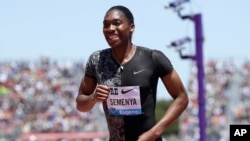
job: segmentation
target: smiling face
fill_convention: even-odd
[[[123,12],[117,9],[113,9],[109,11],[108,11],[105,16],[104,18],[103,25],[103,33],[107,42],[113,48],[122,47],[126,47],[131,40],[131,37],[134,30],[134,23],[131,23],[128,19],[124,14]]]

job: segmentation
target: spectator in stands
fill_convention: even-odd
[[[79,89],[79,94],[76,100],[77,102],[77,109],[84,112],[91,110],[94,105],[98,102],[102,102],[107,120],[110,133],[110,140],[115,141],[162,141],[161,135],[164,131],[167,128],[178,118],[185,109],[188,103],[187,94],[182,82],[170,61],[162,52],[133,44],[131,40],[133,31],[135,30],[135,26],[133,16],[129,9],[123,6],[114,6],[109,9],[104,17],[103,26],[103,32],[107,42],[111,48],[109,48],[95,52],[89,58],[83,80]],[[155,118],[156,90],[157,84],[159,77],[174,100],[172,104],[158,123],[156,123]]]

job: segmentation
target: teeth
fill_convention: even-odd
[[[119,36],[115,35],[110,35],[108,36],[111,40],[111,38],[117,38]]]
[[[107,38],[111,39],[115,39],[119,37],[117,36],[110,36]]]
[[[118,36],[109,36],[109,38],[116,38]]]

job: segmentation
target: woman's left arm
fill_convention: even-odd
[[[186,108],[188,104],[188,98],[186,90],[178,74],[174,69],[172,72],[162,77],[161,79],[166,89],[173,99],[173,101],[162,118],[158,121],[156,125],[154,126],[148,131],[143,134],[139,137],[138,141],[153,141],[161,135],[173,122],[177,120],[182,113]]]

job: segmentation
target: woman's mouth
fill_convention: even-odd
[[[119,37],[116,35],[108,35],[107,38],[109,42],[114,42],[119,40]]]

